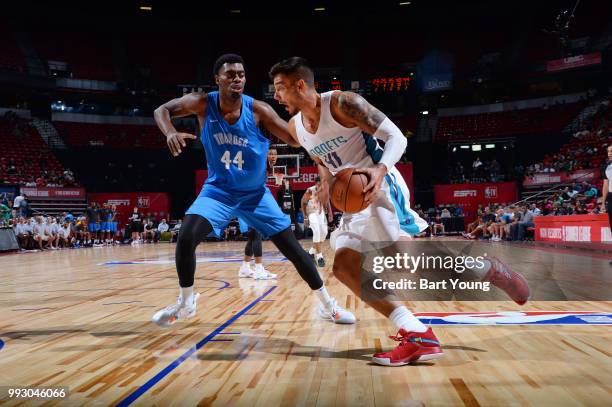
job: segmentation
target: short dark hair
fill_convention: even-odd
[[[213,75],[217,75],[222,66],[226,63],[231,64],[235,63],[239,63],[244,65],[244,61],[242,57],[239,55],[229,53],[231,54],[226,54],[222,55],[215,61],[213,69]]]
[[[308,85],[313,86],[314,84],[314,73],[305,58],[299,57],[290,57],[275,64],[269,71],[269,76],[271,80],[278,74],[283,74],[292,76],[298,79],[303,79]]]

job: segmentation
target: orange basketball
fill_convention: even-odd
[[[354,213],[359,212],[366,208],[367,206],[364,200],[365,196],[363,190],[369,181],[367,175],[360,173],[354,173],[352,168],[347,168],[337,173],[331,188],[331,203],[338,209],[347,213]]]

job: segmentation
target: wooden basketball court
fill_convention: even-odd
[[[289,263],[282,260],[270,242],[264,244],[267,268],[280,276],[277,281],[257,281],[237,278],[244,242],[202,244],[198,248],[196,287],[201,294],[197,317],[165,331],[149,322],[154,311],[174,302],[178,291],[173,259],[174,245],[164,243],[134,247],[97,248],[0,256],[1,289],[0,354],[0,386],[69,386],[69,399],[49,401],[1,401],[7,405],[114,405],[319,406],[441,406],[456,405],[477,406],[606,405],[612,397],[611,325],[460,325],[435,327],[446,356],[434,362],[394,368],[370,364],[371,353],[396,346],[387,336],[396,333],[392,325],[358,300],[331,275],[331,266],[320,269],[332,294],[359,318],[355,326],[335,325],[317,318],[317,301]],[[539,269],[545,256],[555,256],[556,266],[587,290],[612,289],[612,272],[608,256],[577,251],[549,251],[501,244],[490,249],[510,263],[515,255],[517,271]],[[612,312],[611,301],[533,302],[521,307],[509,302],[409,302],[410,309],[420,312],[545,311]],[[332,256],[327,246],[328,265]]]

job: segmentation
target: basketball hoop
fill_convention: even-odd
[[[281,173],[274,173],[275,185],[277,186],[281,186],[284,178],[285,176],[285,174]]]

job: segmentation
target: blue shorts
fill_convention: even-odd
[[[88,226],[88,231],[91,232],[98,232],[100,229],[100,224],[98,223],[89,223]]]
[[[108,222],[110,226],[110,232],[116,233],[117,231],[117,222],[113,222],[115,221],[111,222]]]
[[[233,218],[237,217],[262,234],[264,238],[277,234],[290,227],[290,217],[282,212],[268,188],[263,186],[256,191],[248,193],[233,193],[209,184],[205,184],[195,201],[187,211],[185,215],[194,214],[199,215],[207,219],[211,224],[213,228],[212,234],[219,238],[221,232]]]
[[[243,219],[239,217],[238,219],[239,225],[239,229],[240,233],[244,233],[248,232],[249,228],[248,223]]]
[[[101,222],[100,225],[100,231],[101,231],[105,232],[110,231],[110,227],[109,222]]]

